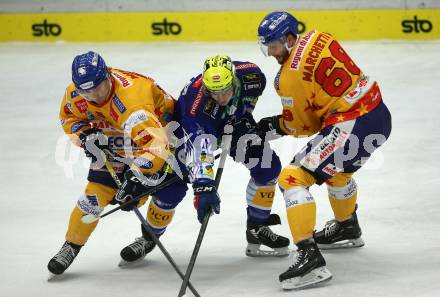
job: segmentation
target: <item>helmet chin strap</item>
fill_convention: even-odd
[[[299,40],[298,35],[295,35],[295,39],[296,37],[294,44],[293,43],[292,47],[288,47],[287,41],[287,37],[285,42],[284,45],[287,50],[289,54],[289,56],[292,50],[295,46],[298,41]]]

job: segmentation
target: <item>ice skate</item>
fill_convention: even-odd
[[[298,248],[296,257],[292,266],[285,272],[279,276],[279,280],[283,289],[288,290],[304,288],[313,286],[331,279],[332,275],[326,267],[326,263],[313,239],[309,239],[299,242],[297,245]]]
[[[82,246],[77,245],[70,243],[66,241],[63,245],[59,252],[50,260],[47,267],[49,271],[48,281],[52,280],[58,275],[63,274],[66,269],[70,266],[76,257],[80,250]]]
[[[149,253],[153,250],[156,244],[151,238],[148,233],[143,231],[143,236],[135,239],[135,241],[124,248],[120,251],[121,260],[118,265],[120,267],[133,264],[138,262],[144,258]]]
[[[360,247],[364,245],[364,242],[361,237],[362,233],[357,219],[356,213],[353,213],[352,217],[346,221],[340,222],[333,220],[327,222],[323,230],[319,231],[314,234],[315,241],[320,249],[324,250],[328,249],[349,248]]]
[[[246,237],[248,244],[246,250],[246,255],[253,257],[269,257],[267,256],[280,257],[287,256],[289,255],[289,251],[288,247],[290,243],[289,239],[285,237],[278,235],[271,230],[268,226],[273,225],[280,224],[280,220],[279,216],[275,214],[271,214],[269,219],[267,223],[262,224],[252,223],[248,218],[247,226]],[[262,249],[262,246],[268,248],[270,249]]]

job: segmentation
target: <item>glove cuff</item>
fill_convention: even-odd
[[[216,192],[217,190],[213,180],[203,179],[202,180],[198,180],[193,183],[193,185],[194,195],[198,195],[202,193],[207,193]]]

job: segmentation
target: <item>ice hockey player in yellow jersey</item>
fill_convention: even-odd
[[[97,225],[97,221],[90,224],[83,223],[80,218],[87,214],[99,215],[109,203],[124,203],[131,197],[135,197],[146,191],[144,186],[137,176],[151,177],[152,183],[164,165],[169,152],[167,136],[164,128],[174,109],[175,100],[160,88],[151,78],[135,73],[107,67],[103,59],[98,53],[90,52],[76,56],[72,64],[72,82],[67,88],[61,103],[60,120],[65,133],[70,136],[73,142],[83,148],[87,156],[92,160],[84,193],[80,196],[71,214],[65,241],[61,249],[48,263],[48,270],[55,275],[62,274],[70,265]],[[125,181],[117,196],[117,202],[114,198],[117,191],[117,185],[107,170],[103,153],[122,156],[110,163],[120,179]],[[154,249],[154,241],[149,248]]]
[[[259,44],[264,54],[275,58],[281,67],[275,78],[274,86],[281,99],[282,114],[261,119],[258,124],[259,131],[263,134],[274,130],[281,135],[290,135],[297,137],[315,136],[294,158],[292,162],[281,171],[278,181],[284,196],[289,224],[294,241],[298,248],[296,258],[288,270],[279,276],[281,286],[286,290],[307,287],[331,279],[332,276],[319,249],[364,246],[356,214],[357,187],[352,175],[367,161],[373,151],[386,141],[391,131],[391,116],[383,101],[377,82],[362,72],[335,38],[328,33],[313,30],[301,36],[298,35],[298,21],[288,12],[274,12],[267,15],[260,24],[258,30]],[[327,186],[329,199],[335,218],[327,223],[323,230],[314,233],[316,217],[316,204],[308,188],[315,184],[320,185],[324,182]]]

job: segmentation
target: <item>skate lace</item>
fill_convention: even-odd
[[[336,233],[338,231],[339,227],[339,223],[335,220],[330,220],[332,221],[328,221],[325,226],[324,233],[325,237],[329,237]]]
[[[277,240],[279,236],[272,231],[269,227],[265,226],[264,226],[260,228],[258,232],[259,236],[261,234],[263,236],[271,240],[271,241],[275,241]]]
[[[60,251],[55,255],[54,259],[61,264],[66,267],[72,262],[75,257],[76,253],[73,247],[72,247],[68,244],[64,244],[66,245],[63,245]]]
[[[297,250],[297,255],[294,263],[291,267],[290,265],[290,269],[292,269],[299,265],[302,261],[303,263],[304,256],[305,258],[306,251],[302,250]]]
[[[151,241],[149,241],[142,237],[137,237],[139,238],[136,238],[134,243],[131,244],[130,247],[136,254],[141,254],[143,255],[147,249],[149,249],[154,243]]]

